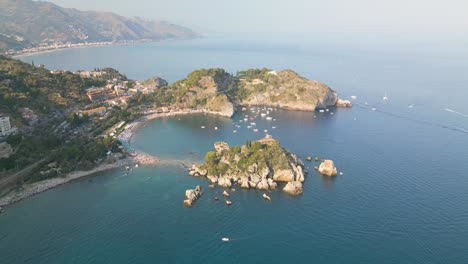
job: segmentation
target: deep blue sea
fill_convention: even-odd
[[[222,67],[231,72],[252,67],[290,68],[309,78],[325,82],[343,97],[357,96],[352,109],[336,109],[323,113],[277,110],[272,114],[276,121],[256,120],[260,132],[255,133],[239,121],[246,113],[240,112],[231,119],[207,115],[183,116],[150,121],[136,133],[132,141],[133,147],[165,159],[200,161],[216,140],[236,144],[263,137],[265,129],[281,142],[283,146],[302,157],[315,156],[332,159],[343,175],[332,178],[322,177],[310,168],[301,197],[291,197],[280,191],[271,191],[272,203],[265,202],[258,190],[239,190],[231,194],[232,206],[213,200],[223,189],[208,189],[206,180],[189,176],[180,165],[163,165],[137,168],[127,177],[121,169],[103,173],[62,186],[9,207],[0,217],[0,263],[384,263],[468,263],[468,55],[467,51],[418,49],[387,49],[317,45],[299,42],[242,41],[229,39],[199,39],[194,40],[66,50],[20,58],[25,61],[45,64],[50,69],[87,69],[110,66],[119,69],[131,78],[142,79],[158,75],[172,82],[183,77],[192,70],[204,67]],[[204,194],[192,209],[183,207],[184,191],[198,184],[206,188]],[[221,237],[230,237],[232,242],[221,243]],[[385,94],[390,98],[386,104],[382,99]],[[317,163],[311,162],[305,166],[312,167]]]

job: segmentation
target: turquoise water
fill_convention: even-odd
[[[199,40],[195,42],[182,42],[172,46],[164,43],[72,50],[33,56],[35,63],[43,63],[52,68],[72,63],[72,58],[79,58],[76,68],[109,60],[117,69],[132,68],[128,73],[131,78],[144,78],[158,72],[173,81],[196,67],[223,66],[232,70],[261,64],[273,68],[291,67],[309,77],[325,81],[344,96],[357,95],[354,108],[332,110],[334,114],[301,112],[281,111],[272,112],[276,122],[256,120],[260,132],[266,129],[287,148],[303,157],[310,155],[333,159],[343,175],[332,179],[321,177],[312,168],[306,179],[303,196],[290,197],[279,191],[271,192],[272,204],[261,199],[262,192],[239,190],[231,195],[232,207],[213,200],[221,194],[221,189],[208,189],[206,180],[188,176],[181,166],[140,167],[127,177],[122,170],[110,171],[60,187],[10,207],[0,218],[0,248],[2,263],[290,263],[468,263],[468,227],[468,147],[468,118],[464,116],[468,109],[465,103],[468,63],[460,58],[436,54],[384,53],[304,48],[295,46],[272,45],[264,50],[252,45]],[[232,119],[206,115],[182,116],[151,121],[138,131],[132,141],[133,147],[166,159],[201,160],[214,141],[223,140],[235,145],[262,137],[264,132],[254,133],[239,122],[245,113],[239,113]],[[193,208],[183,208],[184,189],[193,188],[197,183],[205,187],[205,193]],[[191,58],[182,63],[165,59],[178,54]],[[111,52],[117,52],[125,63],[112,61]],[[383,105],[381,98],[386,91],[391,100]],[[363,104],[367,102],[378,109],[373,112]],[[220,239],[227,236],[234,240],[223,244]]]

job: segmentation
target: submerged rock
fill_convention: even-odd
[[[328,176],[336,176],[337,174],[337,170],[332,160],[323,160],[318,169],[318,172],[323,175]]]
[[[265,193],[261,196],[266,200],[271,201],[271,197],[270,197],[266,194]]]

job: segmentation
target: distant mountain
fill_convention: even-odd
[[[0,52],[12,49],[18,49],[34,47],[45,44],[68,43],[98,42],[144,40],[158,40],[196,37],[198,35],[190,29],[163,21],[148,20],[140,18],[128,18],[113,13],[105,12],[84,11],[68,8],[63,8],[52,3],[28,0],[0,0]]]

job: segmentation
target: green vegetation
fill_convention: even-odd
[[[276,141],[266,144],[259,141],[247,141],[244,146],[234,146],[221,152],[209,151],[205,156],[205,163],[200,166],[201,169],[205,169],[208,171],[208,175],[221,176],[229,172],[240,171],[242,175],[247,175],[250,167],[255,164],[259,171],[267,167],[274,170],[288,169],[289,153]]]
[[[13,125],[23,130],[21,134],[9,136],[6,140],[14,149],[14,153],[9,157],[0,159],[0,176],[18,171],[38,161],[43,161],[33,171],[30,180],[35,181],[59,175],[77,169],[90,169],[106,159],[108,150],[116,153],[121,152],[120,143],[115,139],[105,136],[106,131],[120,121],[130,122],[136,118],[136,114],[128,109],[115,106],[110,108],[104,117],[82,114],[72,109],[84,109],[89,102],[85,94],[85,89],[92,86],[101,86],[107,83],[108,79],[126,80],[125,76],[113,69],[108,68],[100,70],[107,72],[103,76],[90,78],[83,78],[79,75],[68,72],[53,73],[41,67],[37,67],[0,55],[0,113],[10,116]],[[29,126],[28,121],[23,118],[20,110],[23,106],[32,110],[38,117],[38,122],[33,126]],[[55,162],[58,170],[49,170],[54,173],[39,173],[47,169],[46,165],[51,162]],[[102,103],[90,107],[102,106]]]

